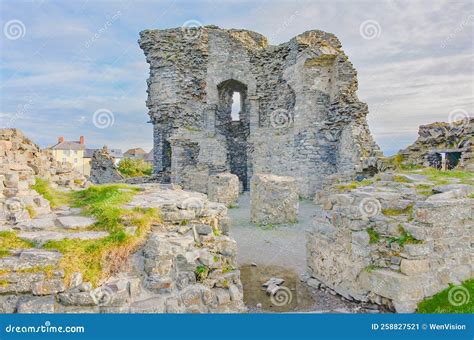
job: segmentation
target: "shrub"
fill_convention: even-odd
[[[124,158],[120,161],[118,165],[118,169],[121,174],[126,177],[150,176],[153,172],[153,168],[151,164],[141,159]]]

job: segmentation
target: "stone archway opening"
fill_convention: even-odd
[[[220,83],[218,86],[219,101],[216,116],[216,131],[226,137],[228,160],[230,167],[230,172],[238,176],[244,190],[248,190],[249,186],[248,179],[248,156],[247,152],[248,148],[248,139],[250,132],[249,104],[246,85],[234,79],[230,79]]]

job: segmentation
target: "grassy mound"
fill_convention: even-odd
[[[426,299],[419,303],[417,311],[419,313],[474,313],[474,278],[463,282],[461,285],[457,286],[452,285],[430,298]]]
[[[79,271],[83,274],[84,280],[90,282],[95,286],[121,269],[130,255],[137,250],[144,241],[152,225],[161,223],[160,213],[157,209],[147,208],[124,209],[122,206],[130,201],[140,190],[123,184],[116,184],[92,186],[84,190],[65,193],[52,190],[48,183],[40,180],[41,185],[36,187],[40,189],[39,193],[46,193],[45,198],[52,202],[66,202],[73,207],[80,207],[85,215],[94,216],[97,220],[92,229],[108,231],[110,236],[96,240],[85,240],[69,239],[48,242],[42,247],[46,249],[57,250],[62,253],[63,257],[60,262],[60,267],[65,271],[66,283],[69,283],[72,273]],[[126,233],[126,227],[136,227],[135,233]]]

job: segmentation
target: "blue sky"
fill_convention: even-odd
[[[319,29],[336,34],[341,41],[344,49],[358,71],[359,98],[369,104],[369,126],[376,140],[386,154],[392,154],[416,140],[418,125],[438,121],[448,121],[450,112],[466,112],[472,116],[474,104],[474,68],[473,64],[474,2],[467,0],[337,1],[218,1],[98,1],[0,0],[0,15],[2,31],[0,38],[0,125],[18,127],[42,147],[53,144],[60,135],[71,141],[84,134],[88,147],[99,147],[107,143],[110,147],[124,149],[140,146],[148,151],[152,146],[152,131],[145,103],[148,65],[137,43],[139,31],[144,29],[178,27],[191,20],[224,28],[243,28],[256,31],[268,37],[272,44],[282,43],[307,30]],[[113,114],[113,124],[105,120],[105,128],[98,128],[93,122],[94,112]]]

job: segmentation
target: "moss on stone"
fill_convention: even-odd
[[[386,216],[393,216],[408,215],[410,219],[411,218],[413,213],[413,205],[411,204],[404,209],[384,209],[382,210],[382,214]]]
[[[367,229],[367,232],[369,236],[369,244],[373,244],[378,242],[380,240],[380,236],[376,230],[372,227]]]
[[[34,244],[31,242],[23,240],[18,237],[15,232],[11,231],[2,231],[0,234],[0,258],[3,257],[10,256],[10,251],[14,249],[18,249],[33,248]]]

